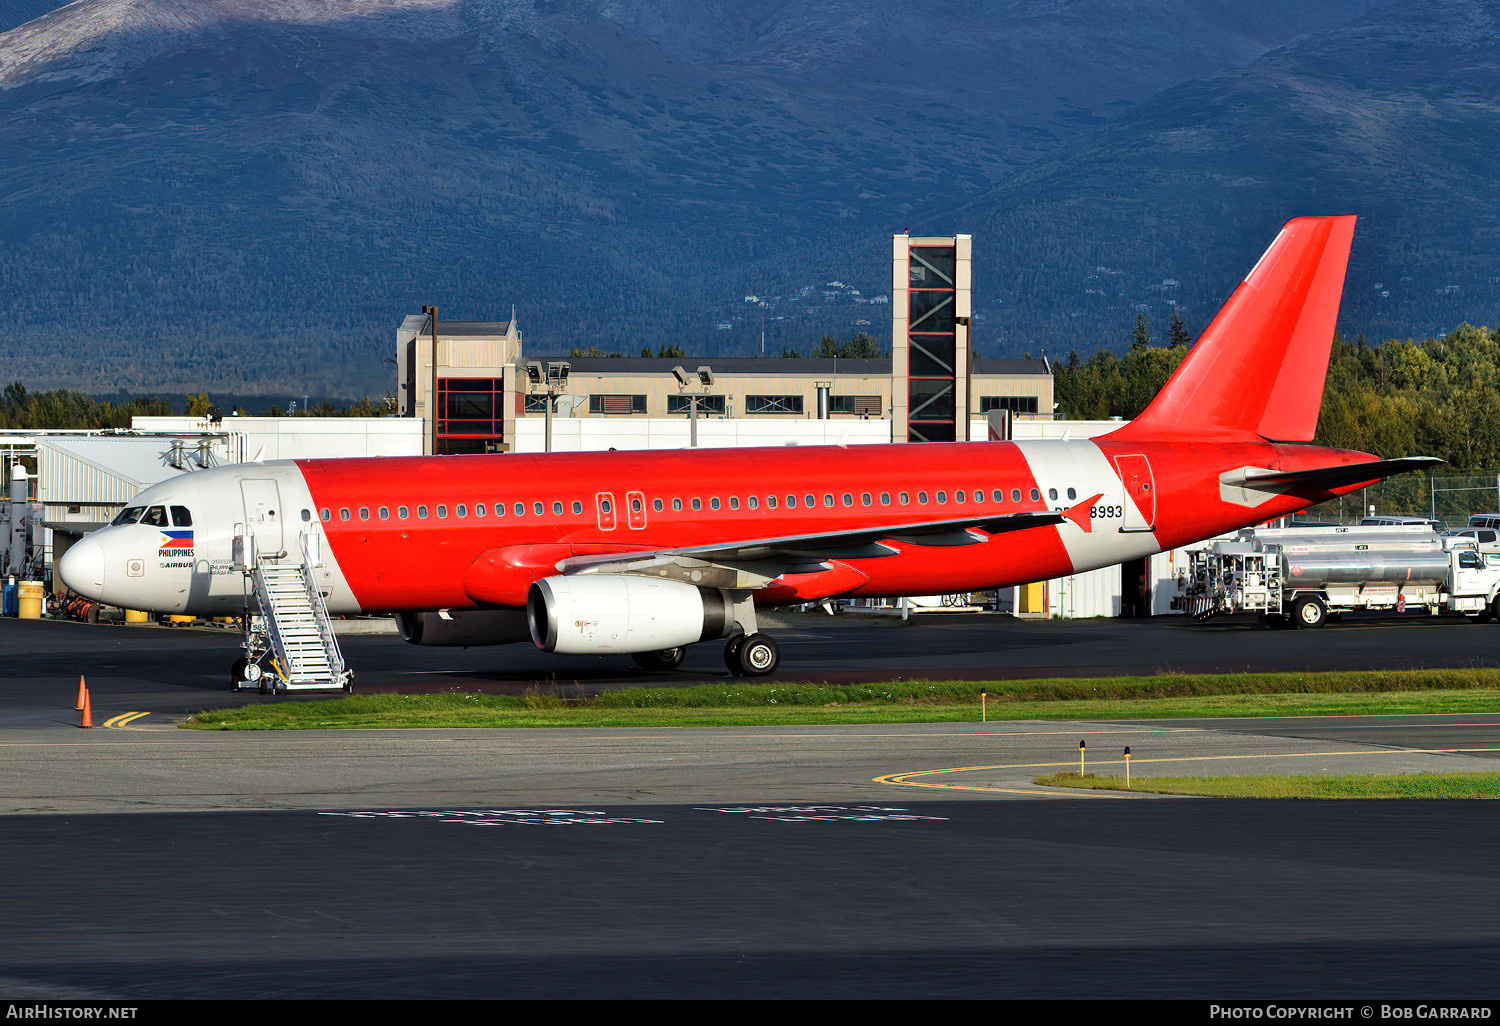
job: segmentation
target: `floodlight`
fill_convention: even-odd
[[[542,372],[541,365],[534,361],[528,361],[525,366],[529,382],[534,385],[540,385],[542,382]]]
[[[714,376],[709,366],[702,365],[697,368],[697,374],[701,383],[705,387],[711,387],[714,383]]]
[[[690,379],[687,373],[681,365],[672,367],[672,374],[676,379],[680,387],[685,388],[690,384]]]

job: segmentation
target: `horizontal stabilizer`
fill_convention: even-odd
[[[1227,473],[1220,479],[1224,485],[1285,493],[1328,490],[1382,480],[1398,474],[1431,468],[1446,461],[1435,457],[1419,456],[1293,471],[1278,471],[1247,468]]]

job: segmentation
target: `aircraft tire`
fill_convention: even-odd
[[[743,671],[738,659],[739,648],[747,636],[743,634],[736,634],[727,641],[724,654],[726,667],[733,675],[741,675]]]
[[[756,633],[745,637],[738,647],[736,655],[740,674],[746,676],[767,676],[774,672],[780,663],[779,647],[773,639],[764,634]]]
[[[632,659],[636,666],[646,671],[668,671],[678,668],[685,659],[686,651],[685,645],[672,648],[653,651],[633,653]]]

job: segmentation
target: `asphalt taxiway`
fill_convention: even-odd
[[[1127,744],[1135,774],[1491,770],[1500,751],[1500,715],[757,728],[201,733],[174,726],[187,712],[217,704],[278,700],[227,692],[224,674],[236,639],[220,632],[0,621],[0,978],[0,998],[80,1000],[197,997],[1069,997],[1493,999],[1500,932],[1491,912],[1500,897],[1500,802],[1253,802],[1039,789],[1035,776],[1076,766],[1084,740],[1088,770],[1117,773]],[[1500,628],[1459,622],[1342,624],[1321,632],[1264,632],[1237,625],[947,622],[786,628],[784,673],[800,677],[1021,676],[1067,669],[1307,668],[1495,664]],[[345,638],[362,688],[513,690],[723,678],[710,645],[677,674],[643,676],[622,661],[561,661],[521,648],[422,650],[379,635]],[[100,728],[80,730],[73,705],[79,674],[87,675]]]

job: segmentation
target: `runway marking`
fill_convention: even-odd
[[[105,721],[103,725],[107,728],[122,729],[126,729],[126,725],[134,721],[149,715],[149,711],[143,711],[139,712],[128,712],[111,718]]]
[[[941,784],[918,781],[909,778],[946,774],[984,771],[1052,769],[1062,767],[1070,768],[1077,764],[1073,759],[1056,762],[942,768],[919,771],[900,772],[872,779],[874,783],[940,789],[977,791],[1066,798],[1070,794],[980,785]],[[1133,757],[1132,761],[1137,766],[1154,763],[1178,763],[1182,762],[1296,758],[1317,758],[1358,755],[1458,754],[1485,752],[1500,752],[1500,748],[1421,749],[1407,748],[1376,748],[1354,751],[1307,752],[1184,756],[1152,758]],[[1094,766],[1124,766],[1122,759],[1090,760]],[[1110,796],[1109,792],[1082,791],[1083,794]]]

